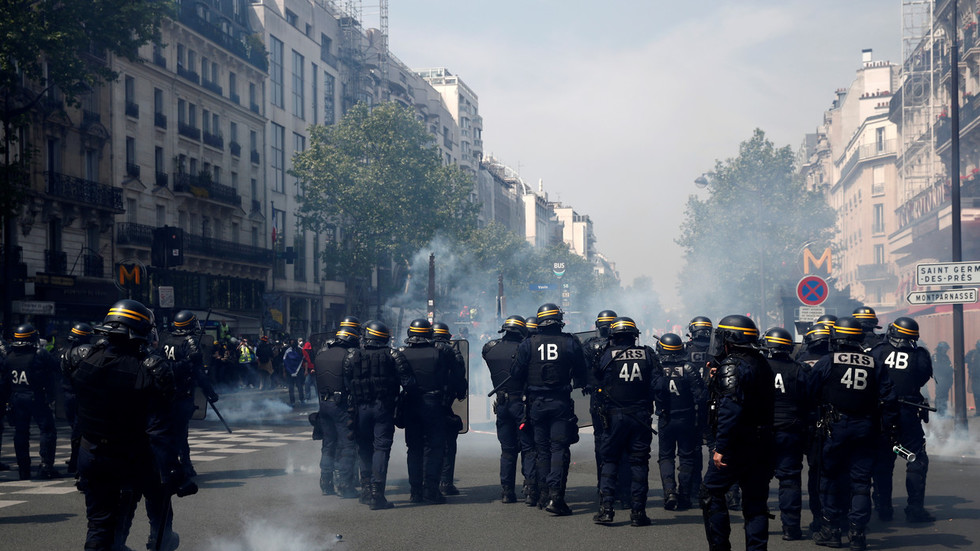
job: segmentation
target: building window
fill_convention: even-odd
[[[163,90],[156,88],[154,90],[154,114],[161,114],[164,112],[164,108],[163,104],[164,102],[163,95]]]
[[[312,110],[312,124],[319,124],[318,117],[318,68],[316,64],[311,64],[311,70],[312,104],[311,102]]]
[[[876,234],[885,233],[884,210],[884,204],[873,204],[873,220],[872,233]]]
[[[333,75],[325,71],[324,72],[324,88],[323,95],[324,115],[323,120],[325,125],[332,125],[335,121],[335,102],[334,95],[335,79]]]
[[[127,136],[126,139],[126,156],[127,172],[129,173],[132,167],[136,166],[135,151],[135,138]]]
[[[293,68],[292,66],[292,85],[293,107],[293,115],[301,119],[305,116],[304,110],[305,106],[304,91],[305,86],[304,79],[304,57],[294,50],[292,53]]]
[[[229,78],[228,82],[229,90],[229,98],[238,103],[237,82],[237,75],[233,72],[229,72]]]
[[[92,181],[98,181],[99,177],[99,156],[98,151],[91,149],[86,149],[84,156],[84,167],[85,179]]]
[[[274,106],[284,108],[284,93],[283,86],[284,80],[283,57],[283,42],[272,36],[270,36],[270,65],[269,74],[272,85],[272,97],[271,101]]]
[[[166,209],[164,205],[159,205],[159,204],[155,206],[156,218],[156,226],[159,227],[166,225]]]
[[[287,8],[285,11],[285,18],[287,23],[292,26],[296,28],[298,21],[298,16]]]
[[[284,193],[285,165],[285,152],[284,148],[285,132],[285,128],[277,124],[273,123],[272,127],[271,164],[274,176],[273,187],[273,191]]]
[[[885,139],[885,128],[876,128],[876,149],[879,154],[885,151],[886,140]]]
[[[294,133],[294,138],[293,151],[294,155],[306,150],[306,137],[298,133]],[[296,193],[300,196],[304,196],[304,187],[299,179],[295,178]]]
[[[874,260],[875,264],[885,264],[885,256],[884,245],[879,244],[874,246]]]
[[[178,99],[178,124],[186,124],[186,102],[182,99]]]

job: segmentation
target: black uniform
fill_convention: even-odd
[[[953,367],[948,352],[949,346],[942,347],[945,343],[941,342],[937,347],[935,352],[932,357],[933,373],[935,380],[935,404],[938,415],[943,416],[947,415],[949,396],[953,383]]]
[[[71,381],[70,374],[78,366],[71,366],[70,361],[74,348],[89,343],[89,338],[84,340],[78,339],[70,339],[68,344],[63,351],[60,357],[61,365],[61,376],[62,390],[64,397],[65,416],[71,428],[70,438],[71,450],[67,466],[68,473],[73,474],[77,472],[77,462],[78,452],[81,440],[81,434],[77,420],[77,401],[74,389]]]
[[[766,360],[758,351],[745,347],[737,347],[720,361],[712,382],[716,394],[712,397],[717,413],[711,424],[714,428],[714,454],[720,454],[721,467],[710,459],[702,484],[702,506],[707,538],[711,549],[729,549],[730,523],[725,493],[736,483],[741,489],[746,549],[766,549],[768,538],[767,496],[769,482],[773,475],[772,455],[773,433],[774,375]]]
[[[320,464],[320,489],[325,494],[337,493],[343,497],[355,497],[354,459],[356,446],[354,440],[354,426],[351,414],[352,404],[349,390],[344,382],[343,371],[343,361],[357,343],[339,339],[329,339],[316,355],[314,361],[319,408],[317,416],[317,423],[322,434]]]
[[[691,507],[692,496],[696,496],[701,483],[701,472],[703,457],[701,453],[702,439],[698,424],[698,411],[704,407],[706,389],[701,375],[690,362],[683,360],[670,360],[661,358],[662,373],[667,390],[657,403],[658,425],[658,462],[665,502],[668,507],[675,507],[667,503],[676,499],[676,508],[687,509]],[[675,457],[680,460],[675,479]]]
[[[440,481],[439,486],[442,492],[447,495],[457,495],[459,492],[454,483],[458,436],[463,428],[463,419],[454,413],[450,407],[444,417],[445,435],[445,451],[443,457],[443,463],[440,473]],[[436,337],[434,345],[445,349],[452,355],[454,364],[452,381],[446,399],[447,405],[451,406],[454,400],[463,400],[467,398],[468,391],[467,372],[467,364],[458,346],[452,340],[440,340]]]
[[[500,484],[505,495],[514,495],[518,451],[521,455],[521,473],[524,479],[525,497],[530,490],[528,486],[535,485],[534,444],[533,435],[530,430],[520,430],[525,418],[525,410],[523,398],[523,385],[511,379],[497,392],[493,407],[496,417],[497,436],[501,446],[500,465]],[[502,338],[489,341],[483,348],[482,355],[490,372],[492,383],[495,389],[509,377],[511,365],[519,344],[524,338],[518,333],[506,332]]]
[[[157,356],[147,356],[137,341],[103,342],[92,345],[83,345],[73,350],[71,363],[77,367],[71,374],[78,401],[78,418],[82,436],[78,464],[80,486],[85,494],[88,523],[86,549],[121,549],[128,535],[133,512],[140,495],[145,495],[147,512],[151,525],[151,546],[161,531],[165,542],[173,538],[170,526],[172,515],[169,505],[169,491],[161,483],[161,467],[154,457],[175,456],[175,451],[163,452],[151,450],[151,446],[167,445],[166,440],[152,443],[147,429],[152,416],[170,407],[168,402],[174,391],[173,374],[168,362]]]
[[[823,438],[818,432],[817,424],[819,417],[815,401],[810,401],[806,422],[804,451],[807,462],[807,488],[808,504],[813,520],[811,531],[815,532],[819,529],[820,521],[823,515],[820,499],[820,474],[819,469]],[[798,351],[795,357],[797,361],[809,367],[812,374],[812,367],[823,357],[829,354],[829,340],[821,340],[804,344]],[[815,384],[812,379],[810,384]]]
[[[429,339],[410,337],[407,346],[399,348],[415,377],[416,389],[408,394],[402,406],[405,410],[405,436],[407,451],[407,462],[412,502],[418,502],[424,500],[437,503],[445,502],[439,488],[446,448],[447,418],[452,416],[450,405],[457,395],[462,376],[450,347],[438,345]]]
[[[529,417],[533,428],[536,453],[536,478],[539,491],[548,491],[550,499],[555,506],[548,510],[557,514],[571,514],[564,501],[570,455],[569,446],[578,440],[577,418],[574,413],[571,391],[573,385],[581,388],[587,381],[586,367],[581,345],[573,335],[562,332],[559,324],[538,325],[538,332],[524,340],[519,346],[511,368],[511,374],[518,383],[524,384],[530,405]]]
[[[394,431],[394,405],[400,386],[412,390],[415,386],[415,378],[403,355],[399,352],[390,348],[386,343],[365,339],[363,348],[354,348],[344,359],[343,369],[345,384],[350,389],[356,409],[355,437],[358,447],[362,501],[370,503],[373,509],[382,509],[390,506],[384,496],[388,466]]]
[[[846,514],[851,528],[852,539],[856,536],[862,539],[871,513],[870,484],[876,449],[883,417],[887,426],[895,423],[895,396],[892,382],[884,365],[877,365],[872,357],[864,352],[859,344],[841,343],[835,351],[817,361],[813,368],[814,391],[820,405],[822,427],[820,497],[823,515],[821,531],[816,537],[840,540],[839,529],[841,517]]]
[[[602,462],[600,482],[601,508],[607,511],[612,509],[616,493],[616,484],[620,458],[628,453],[631,478],[631,511],[644,517],[647,499],[650,452],[652,439],[651,422],[654,399],[661,403],[667,399],[659,362],[653,348],[613,342],[605,351],[600,360],[599,368],[594,373],[601,386],[602,402],[600,416],[605,432],[600,451]]]
[[[54,404],[59,365],[55,357],[45,350],[34,345],[11,346],[4,364],[4,379],[9,386],[8,395],[10,422],[14,428],[14,443],[20,478],[24,480],[31,478],[31,461],[29,443],[31,420],[38,424],[40,435],[40,453],[42,464],[37,474],[41,478],[51,478],[59,476],[53,465],[57,438],[53,413],[49,404]]]
[[[799,539],[801,535],[802,486],[802,462],[808,440],[807,429],[810,413],[809,398],[812,394],[811,385],[810,367],[794,360],[785,353],[773,352],[768,362],[774,374],[775,403],[774,408],[775,475],[779,482],[778,494],[779,498],[780,517],[785,539]]]
[[[189,423],[195,409],[194,398],[195,387],[200,386],[210,401],[215,401],[218,397],[204,371],[203,362],[203,354],[198,337],[192,334],[179,334],[169,333],[160,341],[159,354],[172,363],[176,389],[170,414],[175,448],[177,449],[180,467],[186,477],[196,476],[190,457],[188,439]]]
[[[890,341],[880,344],[871,351],[876,367],[887,368],[888,374],[893,383],[896,397],[900,400],[916,404],[925,404],[926,400],[921,393],[921,389],[933,375],[932,365],[928,351],[905,341],[905,345],[898,347]],[[906,487],[908,494],[906,514],[923,511],[925,488],[929,462],[922,422],[928,422],[928,411],[901,403],[898,407],[898,443],[916,455],[915,461],[906,463]],[[892,488],[894,467],[897,456],[892,451],[893,441],[885,437],[878,448],[873,477],[873,502],[878,513],[888,519],[892,512]]]
[[[597,329],[597,334],[585,340],[582,346],[586,361],[588,382],[582,392],[590,395],[590,405],[589,410],[592,423],[594,448],[597,472],[597,486],[602,483],[602,456],[601,449],[606,430],[600,417],[600,411],[603,406],[603,396],[596,391],[601,385],[595,374],[602,366],[602,358],[608,347],[609,340],[608,333],[608,328]],[[627,507],[631,502],[631,483],[629,473],[630,464],[628,454],[624,453],[618,460],[617,479],[615,486],[617,499]]]

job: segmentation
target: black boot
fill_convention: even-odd
[[[526,506],[531,507],[536,507],[539,500],[540,494],[536,485],[531,485],[525,484],[524,489],[524,501]]]
[[[820,529],[813,537],[814,543],[819,546],[838,548],[842,547],[841,535],[841,531],[836,521],[832,522],[826,518],[822,520]]]
[[[444,483],[440,484],[440,490],[442,494],[452,496],[459,495],[460,493],[459,489],[451,482],[447,482],[449,483]]]
[[[549,487],[545,486],[541,488],[541,489],[539,498],[537,502],[538,509],[544,509],[548,503],[550,499],[550,493],[551,491]]]
[[[371,501],[371,487],[370,478],[365,477],[361,477],[360,488],[359,503],[363,504],[370,505]]]
[[[692,505],[691,499],[688,495],[684,494],[679,494],[677,498],[677,506],[676,510],[681,511],[685,511],[691,509]]]
[[[649,526],[651,523],[651,519],[647,515],[645,509],[637,508],[632,510],[630,515],[631,521],[631,526],[636,527],[640,527]]]
[[[849,540],[849,548],[853,551],[865,551],[866,547],[866,538],[864,529],[851,525],[848,532]]]
[[[741,511],[741,496],[740,487],[736,484],[731,487],[726,494],[726,498],[727,506],[730,511]]]
[[[546,511],[557,516],[567,516],[572,514],[571,510],[564,500],[564,493],[559,489],[552,489],[550,493],[550,497],[545,507]]]
[[[344,485],[337,488],[338,494],[341,498],[349,499],[352,498],[359,497],[359,493],[356,488],[351,485]]]
[[[320,482],[320,486],[322,495],[335,495],[336,493],[333,482],[333,473],[321,473]]]
[[[934,516],[922,507],[907,506],[905,509],[906,521],[912,523],[924,523],[933,522],[936,520]]]
[[[437,487],[431,487],[423,490],[423,498],[426,503],[435,504],[442,504],[446,503],[446,499]]]
[[[611,524],[614,519],[614,511],[611,505],[605,505],[600,507],[597,513],[593,517],[594,523],[599,524]]]
[[[516,494],[514,487],[510,486],[502,485],[502,489],[501,498],[502,503],[514,503],[517,501]]]
[[[792,526],[784,525],[782,529],[783,534],[782,539],[786,541],[794,541],[802,539],[802,529],[798,526]]]
[[[29,480],[31,477],[31,469],[29,464],[26,466],[18,466],[19,476],[20,480]]]
[[[372,484],[371,491],[371,495],[370,510],[380,510],[394,508],[393,504],[387,501],[384,495],[384,487],[380,484]]]
[[[416,486],[411,486],[410,491],[410,503],[423,503],[423,495],[421,487],[414,485]]]
[[[61,474],[55,469],[53,465],[47,464],[41,466],[38,470],[37,477],[38,479],[45,480],[60,478]]]
[[[678,509],[679,499],[676,493],[671,491],[665,495],[664,504],[664,509],[669,511],[673,511]]]

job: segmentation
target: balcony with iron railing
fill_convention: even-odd
[[[271,250],[218,239],[192,235],[185,233],[183,242],[185,255],[233,261],[237,261],[266,266],[271,265],[273,254]],[[117,245],[149,248],[152,244],[155,227],[147,225],[132,223],[117,223],[116,240]]]
[[[200,84],[200,78],[198,73],[192,70],[187,69],[183,67],[180,63],[178,63],[177,70],[177,74],[182,77],[196,84]]]
[[[88,110],[83,110],[82,117],[82,125],[88,125],[102,122],[100,113]]]
[[[873,143],[860,145],[851,155],[841,169],[841,173],[840,180],[845,180],[855,168],[859,162],[878,157],[895,154],[897,150],[897,140],[892,139]]]
[[[235,141],[231,141],[229,144],[229,150],[231,154],[235,157],[240,157],[241,153],[241,144]]]
[[[45,250],[44,254],[45,266],[45,272],[50,274],[65,275],[67,274],[67,253],[63,251]]]
[[[891,273],[889,264],[883,263],[878,264],[862,264],[858,265],[857,278],[862,281],[875,281],[891,279],[895,277],[895,275]]]
[[[242,203],[242,199],[235,189],[229,186],[213,182],[210,178],[178,172],[174,174],[174,182],[173,189],[174,193],[188,193],[194,196],[224,204],[241,207]]]
[[[178,134],[185,137],[199,141],[200,141],[201,137],[201,133],[200,129],[186,123],[178,122]]]
[[[260,155],[258,151],[256,150],[252,150],[250,154],[250,159],[252,164],[256,164],[256,165],[260,164]]]
[[[328,51],[324,49],[321,49],[320,59],[328,65],[335,69],[339,69],[339,59]]]
[[[122,190],[111,186],[55,172],[46,172],[47,184],[47,193],[54,197],[109,210],[118,213],[123,212]]]
[[[129,101],[125,101],[125,112],[128,117],[139,118],[139,104]]]
[[[155,176],[155,184],[160,187],[166,187],[169,181],[169,177],[168,173],[162,172],[157,172]]]
[[[209,132],[205,131],[203,134],[203,140],[204,144],[217,149],[223,149],[224,142],[223,141],[223,137],[219,134],[213,134]]]
[[[167,117],[164,113],[156,112],[154,115],[154,122],[155,126],[160,128],[167,129]]]
[[[253,199],[251,201],[251,211],[250,211],[252,214],[261,213],[261,203],[259,200]]]
[[[166,59],[162,54],[158,52],[153,52],[153,63],[157,65],[162,68],[166,69],[167,66]]]
[[[140,177],[141,169],[140,165],[134,163],[128,162],[126,164],[126,174],[131,177],[138,178]]]
[[[250,102],[250,107],[249,105],[250,110],[256,114],[261,114],[261,110],[259,105],[258,104],[254,102]]]
[[[104,259],[101,255],[93,254],[85,254],[82,256],[83,266],[83,276],[90,277],[101,278],[105,276],[104,263]]]
[[[202,84],[201,82],[202,87],[215,93],[219,95],[223,95],[223,91],[222,87],[215,82],[206,79],[202,79]]]
[[[234,103],[240,105],[240,97],[238,94],[234,93],[230,93],[229,95],[229,99]]]
[[[181,6],[179,17],[180,22],[185,24],[192,29],[198,32],[227,50],[263,71],[268,71],[268,61],[264,47],[260,44],[251,45],[240,36],[236,37],[227,33],[220,27],[210,22],[198,14],[191,2],[184,2]]]

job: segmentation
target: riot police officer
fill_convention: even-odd
[[[42,463],[35,476],[42,479],[56,478],[61,476],[54,466],[55,447],[57,438],[52,407],[55,400],[55,388],[59,366],[58,361],[47,351],[39,346],[38,334],[33,325],[26,323],[15,327],[10,350],[5,361],[3,378],[9,386],[8,400],[12,424],[14,428],[14,446],[21,480],[31,479],[31,459],[29,445],[31,419],[38,425],[40,435],[40,454]]]
[[[468,392],[467,375],[467,361],[463,356],[459,349],[452,341],[453,336],[448,325],[442,322],[433,322],[432,327],[433,334],[432,338],[436,347],[446,349],[452,356],[455,363],[451,386],[448,390],[446,396],[447,406],[451,406],[454,400],[465,400]],[[454,484],[455,466],[458,436],[463,427],[463,419],[447,407],[445,416],[445,450],[440,476],[439,489],[445,495],[458,495],[459,491]]]
[[[342,321],[334,339],[328,339],[314,357],[315,377],[319,406],[316,420],[322,434],[320,464],[320,490],[325,495],[337,494],[344,498],[356,497],[354,475],[354,464],[355,448],[352,419],[350,409],[350,392],[344,383],[343,370],[344,359],[358,344],[361,332],[359,320],[353,316],[346,316]]]
[[[895,426],[897,418],[894,388],[887,369],[862,350],[864,332],[860,321],[848,316],[837,319],[831,333],[832,353],[820,359],[813,367],[814,392],[820,403],[820,425],[823,429],[820,464],[820,498],[823,515],[820,528],[814,536],[815,544],[830,547],[841,547],[841,517],[846,513],[849,526],[848,535],[851,549],[862,550],[866,547],[865,528],[870,518],[871,508],[870,485],[877,441],[882,426]]]
[[[774,376],[775,401],[774,406],[775,476],[779,481],[778,495],[783,538],[788,541],[802,539],[801,519],[802,501],[802,464],[806,441],[807,422],[810,408],[807,400],[811,392],[809,388],[809,367],[792,359],[791,355],[794,345],[793,336],[783,327],[772,327],[765,332],[761,343]]]
[[[817,361],[830,353],[831,334],[836,318],[835,316],[828,316],[834,319],[822,322],[818,320],[809,328],[804,336],[802,345],[796,354],[795,359],[812,367]]]
[[[195,386],[200,386],[210,402],[218,401],[218,397],[204,372],[203,361],[203,353],[199,336],[201,332],[200,324],[195,314],[188,310],[180,310],[174,315],[170,331],[160,342],[160,354],[172,363],[175,379],[176,391],[172,404],[172,424],[174,441],[183,475],[189,478],[197,475],[191,462],[188,440],[189,423],[196,408],[194,401]]]
[[[369,504],[372,511],[394,507],[384,496],[389,461],[394,431],[394,405],[400,387],[410,390],[415,387],[415,379],[402,353],[389,347],[390,334],[387,326],[379,321],[369,321],[364,327],[363,348],[351,348],[350,354],[344,357],[343,369],[345,385],[349,388],[356,408],[355,437],[358,447],[361,489],[361,503]]]
[[[928,421],[927,401],[921,393],[921,389],[934,374],[929,352],[923,347],[918,347],[919,325],[913,318],[899,317],[889,325],[885,340],[870,351],[876,365],[885,367],[894,385],[895,394],[899,401],[898,414],[898,442],[906,449],[915,454],[915,461],[906,463],[906,485],[908,496],[905,511],[907,522],[933,522],[936,518],[924,508],[924,496],[929,463],[922,423]],[[873,477],[873,501],[879,518],[886,521],[892,519],[892,484],[896,454],[892,452],[892,441],[884,441],[878,450]]]
[[[806,420],[806,440],[804,446],[807,463],[807,488],[809,508],[813,519],[810,525],[811,534],[816,534],[819,530],[823,515],[820,499],[820,457],[822,453],[822,438],[818,432],[817,423],[819,417],[812,401],[811,402]],[[803,344],[797,352],[795,360],[811,368],[822,358],[830,353],[830,345],[831,333],[836,316],[824,316],[828,319],[821,318],[809,328],[804,337]]]
[[[696,316],[688,323],[688,339],[684,344],[684,351],[687,362],[700,376],[705,383],[704,395],[702,401],[703,407],[699,407],[697,411],[697,432],[702,442],[696,446],[693,459],[698,467],[692,472],[690,496],[695,496],[699,493],[702,480],[702,469],[704,464],[703,445],[710,445],[712,436],[708,423],[708,410],[706,406],[707,390],[707,382],[709,378],[707,353],[713,328],[712,320],[705,316]],[[740,510],[740,496],[736,485],[729,491],[729,510]]]
[[[524,385],[530,405],[530,420],[534,431],[537,487],[541,493],[535,500],[539,504],[543,501],[548,512],[560,516],[570,515],[572,511],[565,502],[565,494],[570,456],[569,446],[578,440],[577,418],[574,413],[571,392],[573,386],[582,387],[587,383],[586,365],[580,342],[571,334],[562,332],[563,314],[556,304],[546,303],[538,308],[536,316],[538,333],[531,335],[520,344],[511,367],[511,374],[517,382]]]
[[[878,319],[875,310],[868,306],[862,306],[855,309],[852,314],[853,318],[859,321],[862,327],[863,333],[862,347],[867,351],[869,351],[876,346],[884,341],[884,335],[875,334],[875,329],[881,328],[878,324]]]
[[[69,459],[67,463],[67,472],[74,475],[77,471],[77,459],[81,436],[77,421],[77,403],[74,391],[72,387],[69,372],[68,358],[75,347],[91,343],[94,333],[92,327],[86,323],[79,322],[73,325],[67,338],[68,343],[61,356],[62,382],[62,388],[64,396],[66,418],[71,428],[70,438],[71,450]]]
[[[536,316],[531,316],[526,319],[525,325],[527,332],[528,337],[537,333],[538,331],[538,321]],[[980,346],[977,347],[980,349]]]
[[[681,337],[673,333],[665,333],[658,341],[656,349],[667,391],[661,394],[662,399],[655,404],[658,417],[658,462],[664,497],[664,510],[688,510],[692,504],[691,497],[699,489],[701,469],[700,456],[701,436],[698,430],[697,417],[698,407],[703,408],[705,397],[705,385],[695,366],[688,362]],[[675,479],[675,457],[680,461]],[[695,470],[697,474],[697,487],[695,487]]]
[[[136,300],[121,300],[112,305],[100,329],[107,337],[93,344],[74,347],[69,358],[72,382],[77,395],[79,424],[82,436],[78,461],[79,485],[85,494],[88,526],[85,549],[115,549],[124,547],[132,514],[140,495],[146,496],[146,509],[152,527],[148,548],[176,549],[178,537],[171,529],[172,510],[169,505],[169,492],[161,483],[161,469],[166,469],[154,457],[176,457],[176,450],[153,452],[148,431],[151,416],[163,409],[167,409],[174,392],[174,380],[170,364],[160,356],[147,354],[154,321],[152,312]],[[168,440],[156,442],[164,446],[173,442]]]
[[[524,493],[525,500],[532,492],[532,487],[537,487],[534,472],[534,447],[533,436],[529,430],[520,430],[525,414],[522,386],[510,377],[510,367],[518,346],[526,335],[525,319],[515,314],[505,319],[498,333],[503,333],[503,337],[486,342],[482,350],[482,356],[488,368],[496,396],[493,408],[496,418],[497,438],[501,445],[500,468],[501,499],[503,503],[513,503],[517,501],[515,487],[518,451],[521,455],[521,470],[524,480]]]
[[[653,400],[663,403],[666,397],[662,395],[667,388],[661,384],[660,364],[653,349],[648,346],[636,346],[639,331],[632,319],[627,317],[616,317],[610,326],[609,341],[593,373],[600,386],[596,391],[603,395],[599,416],[605,432],[601,447],[600,509],[593,519],[598,524],[611,524],[614,518],[613,503],[615,496],[619,458],[628,453],[631,476],[631,526],[647,526],[651,522],[646,513],[650,451],[652,437],[651,424]],[[677,340],[678,352],[681,348],[679,336]]]
[[[445,503],[446,499],[440,491],[439,486],[446,446],[446,419],[454,393],[450,396],[450,390],[459,386],[457,378],[462,378],[450,348],[436,345],[433,339],[433,326],[426,319],[418,318],[410,323],[404,347],[399,348],[415,377],[416,386],[413,392],[407,392],[401,406],[405,408],[405,434],[411,503]]]
[[[735,483],[741,487],[746,549],[766,549],[768,540],[767,498],[769,481],[774,473],[771,462],[759,459],[771,457],[773,445],[773,432],[774,376],[765,358],[754,347],[760,333],[752,320],[743,315],[730,315],[721,319],[715,330],[709,355],[719,362],[712,380],[715,411],[710,423],[714,430],[714,445],[702,484],[701,503],[707,539],[711,550],[729,549],[730,523],[725,493]]]
[[[710,342],[713,327],[712,322],[708,317],[702,316],[696,316],[689,322],[688,331],[688,339],[685,343],[685,352],[687,359],[703,378],[705,378],[705,370],[708,360],[706,355]]]
[[[940,341],[936,346],[932,359],[935,382],[935,405],[939,416],[946,416],[949,402],[949,394],[953,384],[953,368],[949,353],[950,347],[948,343],[944,341]]]

